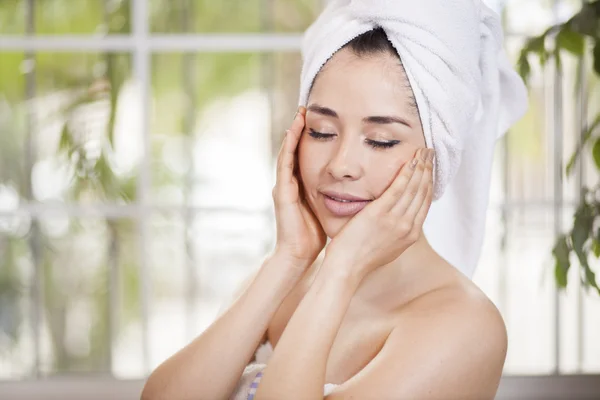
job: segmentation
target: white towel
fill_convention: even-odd
[[[257,377],[257,375],[267,367],[267,364],[272,355],[274,350],[270,342],[268,341],[258,347],[255,356],[256,362],[248,365],[245,369],[232,396],[230,396],[229,400],[247,400],[253,397],[248,394],[255,393],[257,388],[253,387],[253,383]],[[340,385],[332,384],[324,384],[324,396],[331,394],[334,389]]]
[[[332,0],[316,21],[306,32],[303,42],[303,65],[300,88],[300,105],[307,105],[310,87],[320,69],[333,54],[354,38],[377,27],[382,27],[401,58],[418,105],[427,147],[435,149],[436,157],[433,203],[424,228],[426,237],[437,252],[466,275],[472,277],[482,247],[488,201],[493,151],[496,140],[527,110],[527,91],[521,79],[512,68],[503,49],[503,35],[499,17],[479,0]]]

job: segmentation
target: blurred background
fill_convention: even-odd
[[[244,278],[258,266],[274,244],[274,219],[271,200],[275,159],[283,133],[296,110],[301,59],[299,51],[302,32],[323,8],[327,0],[0,0],[0,398],[49,398],[51,390],[62,390],[61,399],[88,398],[76,390],[111,390],[111,398],[134,398],[147,373],[203,331]],[[565,383],[581,382],[569,394],[600,383],[600,297],[580,282],[577,268],[570,269],[568,286],[558,290],[552,251],[557,238],[571,227],[583,186],[597,182],[598,172],[586,151],[567,179],[563,169],[600,106],[600,86],[587,58],[564,54],[561,70],[553,63],[530,65],[530,111],[497,146],[485,247],[475,279],[502,312],[508,328],[509,344],[502,394],[564,390]],[[580,0],[488,0],[488,4],[504,17],[507,51],[516,66],[522,47],[550,26],[565,21],[581,9]]]

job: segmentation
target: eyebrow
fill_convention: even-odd
[[[378,124],[389,124],[396,123],[404,125],[412,129],[412,126],[404,119],[399,117],[393,116],[371,116],[363,118],[363,123]],[[322,106],[317,104],[311,104],[307,109],[310,111],[323,115],[339,119],[339,115],[333,110],[327,107]]]

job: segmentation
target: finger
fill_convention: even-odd
[[[391,184],[376,202],[372,204],[379,203],[383,210],[388,211],[392,209],[404,192],[411,178],[415,171],[418,159],[416,157],[404,164]]]
[[[307,201],[305,200],[301,200],[301,205],[300,209],[304,219],[307,221],[309,227],[311,228],[313,235],[317,235],[319,233],[320,223],[316,216],[312,211]]]
[[[289,145],[288,132],[286,131],[279,151],[277,160],[276,177],[276,181],[278,184],[284,181],[285,176],[285,172],[283,166],[286,161],[286,154],[288,150]]]
[[[306,113],[306,109],[303,107],[299,107],[293,119],[291,129],[287,130],[282,143],[278,157],[278,169],[282,160],[285,141],[289,131],[292,131],[292,133],[301,133],[302,129],[304,125],[304,117]]]
[[[414,221],[418,213],[422,207],[426,199],[427,194],[432,181],[432,169],[431,165],[430,156],[432,150],[424,150],[423,153],[426,159],[423,164],[424,164],[424,168],[420,183],[417,192],[412,201],[406,210],[404,215],[412,221]]]
[[[292,181],[295,163],[295,153],[299,140],[302,129],[304,125],[304,114],[299,110],[292,124],[292,128],[286,131],[286,134],[278,157],[277,176],[277,183],[288,183]]]
[[[300,106],[297,111],[293,120],[290,130],[294,135],[298,135],[299,136],[301,134],[305,124],[306,108],[302,106]]]
[[[296,173],[294,173],[294,177],[296,181],[298,186],[298,190],[299,196],[301,200],[306,200],[305,195],[305,190],[303,182],[300,177],[300,174]]]
[[[413,227],[414,226],[422,227],[424,223],[430,208],[432,202],[433,196],[433,179],[431,179],[428,188],[426,196],[424,201],[415,218]]]
[[[424,149],[420,149],[416,154],[415,159],[418,161],[416,165],[412,176],[405,189],[398,199],[396,203],[390,210],[391,213],[400,216],[405,214],[408,208],[418,193],[424,171],[424,166],[425,162],[423,159]]]

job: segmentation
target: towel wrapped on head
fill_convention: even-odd
[[[496,141],[527,110],[527,95],[525,86],[508,61],[503,48],[503,35],[498,15],[479,0],[331,0],[325,10],[306,32],[302,45],[303,64],[300,87],[300,105],[307,106],[312,85],[323,65],[340,49],[357,36],[379,27],[383,29],[400,57],[417,103],[427,147],[435,149],[434,200],[424,227],[424,232],[430,243],[439,254],[469,277],[473,275],[482,246],[489,195],[492,160]]]

